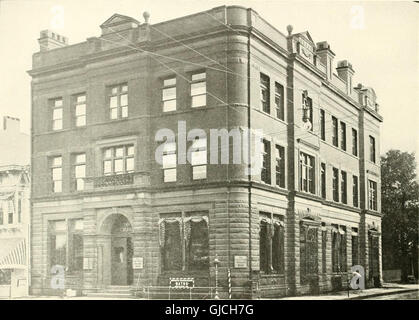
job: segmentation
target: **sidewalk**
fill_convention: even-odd
[[[335,292],[327,294],[315,296],[306,296],[290,297],[280,298],[280,300],[358,300],[388,295],[402,293],[412,292],[417,291],[418,297],[419,300],[419,284],[406,284],[388,283],[384,283],[381,288],[374,288],[362,290],[350,290],[348,298],[348,291],[343,291]]]
[[[416,290],[419,299],[419,284],[406,284],[388,283],[384,283],[382,288],[374,288],[362,290],[351,290],[348,297],[348,292],[346,291],[335,292],[316,296],[307,296],[287,297],[275,299],[276,300],[353,300],[364,299],[395,294],[402,293],[415,292]],[[40,296],[29,296],[31,297],[17,298],[12,300],[127,300],[123,298],[101,297],[88,297],[84,296],[80,297]],[[6,298],[0,298],[0,300],[9,300]],[[139,299],[134,297],[131,299]]]

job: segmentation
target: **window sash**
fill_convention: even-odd
[[[275,85],[275,104],[277,113],[276,115],[278,119],[283,120],[284,120],[285,116],[284,103],[284,87],[280,84],[276,82]]]
[[[352,153],[354,156],[358,156],[358,142],[357,131],[358,130],[352,129]]]
[[[133,145],[125,145],[121,146],[117,146],[109,148],[104,149],[103,154],[103,174],[106,175],[121,174],[134,172],[135,168],[135,157],[134,155],[135,151]]]
[[[109,104],[110,112],[110,119],[114,120],[120,118],[128,118],[128,102],[129,104],[128,97],[128,84],[122,84],[120,85],[114,86],[110,88]]]

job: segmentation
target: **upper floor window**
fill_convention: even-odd
[[[176,152],[176,142],[166,142],[164,146],[163,156],[162,161],[163,168],[164,182],[172,182],[176,181],[177,175],[177,171],[176,167],[177,163]]]
[[[118,174],[129,173],[134,171],[134,145],[125,145],[121,146],[106,148],[104,150],[103,159],[103,174],[106,175]]]
[[[86,124],[86,95],[84,94],[80,94],[75,97],[75,125],[78,127],[87,125]]]
[[[376,181],[368,180],[368,186],[369,204],[369,209],[375,211],[377,211],[377,183],[375,182]]]
[[[300,191],[308,192],[314,194],[315,194],[315,162],[314,157],[309,155],[302,152],[300,152],[300,163],[299,167],[300,177],[299,182],[300,180]]]
[[[270,114],[270,80],[268,76],[261,73],[260,76],[260,86],[261,100],[262,110],[267,113]]]
[[[347,174],[345,171],[341,171],[341,200],[343,204],[347,204]]]
[[[110,119],[127,118],[128,116],[128,84],[122,84],[120,85],[112,86],[110,89],[109,108],[110,106]]]
[[[269,184],[271,183],[271,164],[270,166],[271,157],[270,142],[266,140],[262,140],[262,165],[261,176],[261,180],[266,183]]]
[[[376,162],[376,151],[375,138],[371,136],[369,136],[370,157],[370,161],[374,163]]]
[[[194,140],[191,149],[191,158],[192,172],[193,180],[206,179],[207,177],[207,139],[204,137],[199,137]]]
[[[276,82],[275,83],[275,101],[276,113],[276,117],[281,120],[284,120],[285,118],[284,96],[284,87],[280,84]]]
[[[324,199],[326,199],[326,165],[325,163],[321,163],[321,197]]]
[[[176,100],[177,96],[176,91],[176,77],[170,77],[172,78],[164,79],[163,81],[162,96],[163,112],[167,112],[176,110]]]
[[[275,150],[276,154],[276,185],[282,188],[285,188],[285,148],[281,146],[277,145]]]
[[[55,130],[59,130],[63,129],[63,102],[62,98],[52,99],[52,129]]]
[[[62,192],[62,158],[61,156],[57,156],[52,158],[51,164],[52,184],[52,191],[56,193],[57,192]]]
[[[84,190],[84,180],[86,177],[86,155],[85,153],[81,153],[74,156],[74,169],[75,189],[78,191]]]
[[[325,141],[325,110],[321,109],[320,112],[320,136],[323,141]]]
[[[333,185],[332,183],[333,191],[333,199],[335,202],[339,202],[339,171],[337,168],[333,168]]]
[[[207,103],[206,99],[207,95],[206,82],[206,72],[198,72],[200,73],[195,73],[191,75],[191,107],[199,107],[206,106]]]
[[[338,121],[336,117],[332,116],[332,143],[334,146],[338,147]]]
[[[342,150],[346,151],[346,125],[345,123],[341,121],[340,124],[340,145]]]
[[[353,128],[352,129],[352,153],[354,156],[358,156],[358,141],[357,130]]]
[[[358,203],[359,199],[358,192],[359,187],[358,184],[358,176],[353,175],[353,205],[354,207],[358,207]]]
[[[302,104],[303,108],[302,119],[303,122],[309,122],[311,125],[311,132],[313,129],[313,105],[312,100],[309,96],[308,98],[308,92],[306,91],[304,91],[302,95]]]

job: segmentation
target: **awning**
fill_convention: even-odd
[[[14,192],[10,192],[12,193],[0,193],[0,200],[7,200],[14,196]]]
[[[0,239],[0,269],[8,269],[25,268],[27,267],[26,262],[26,242],[24,238],[11,238],[9,239]]]

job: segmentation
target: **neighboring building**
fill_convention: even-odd
[[[30,141],[29,135],[20,134],[19,119],[4,116],[3,129],[0,133],[1,150],[0,159],[0,297],[19,297],[28,295],[29,279],[29,257],[28,252],[30,208],[30,183],[29,163]]]
[[[33,55],[32,82],[32,181],[33,185],[32,262],[32,290],[35,295],[74,287],[88,293],[117,285],[132,288],[149,285],[168,286],[170,277],[194,278],[196,287],[215,286],[215,258],[218,262],[219,294],[227,296],[227,275],[230,268],[234,296],[275,296],[322,292],[346,288],[353,264],[364,266],[368,286],[379,285],[381,277],[380,144],[379,126],[382,121],[373,89],[352,83],[353,68],[346,60],[339,62],[335,73],[333,66],[334,54],[327,42],[314,43],[308,32],[284,35],[249,8],[221,6],[208,11],[152,25],[148,23],[149,15],[144,13],[145,23],[116,13],[101,25],[102,35],[74,45],[67,45],[67,38],[48,31],[41,32],[41,51]],[[263,167],[259,175],[247,175],[247,164],[208,164],[210,129],[263,129]],[[177,164],[185,156],[180,121],[185,121],[187,131],[200,127],[207,135],[186,144],[192,152],[192,164]],[[156,133],[164,127],[178,134],[175,141],[165,144],[162,166],[155,161]],[[63,286],[51,288],[51,277]]]

